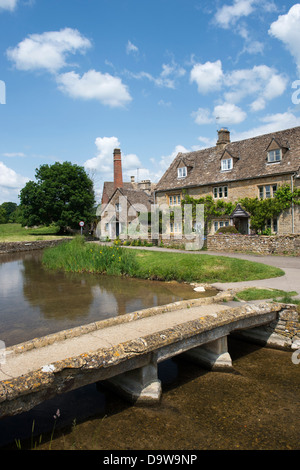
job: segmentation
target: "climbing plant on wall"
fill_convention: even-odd
[[[300,189],[294,189],[293,192],[288,185],[283,185],[277,189],[274,197],[265,199],[251,198],[245,198],[238,201],[242,206],[250,215],[250,225],[253,230],[258,231],[263,231],[266,223],[266,219],[278,217],[283,211],[290,208],[293,204],[295,205],[300,204]]]
[[[221,199],[216,200],[210,195],[202,197],[197,199],[190,196],[185,192],[183,194],[182,207],[186,204],[191,204],[193,218],[196,214],[196,204],[204,204],[204,217],[206,228],[209,228],[212,219],[223,216],[229,216],[233,211],[237,203],[240,203],[243,208],[250,214],[250,225],[253,230],[258,231],[262,231],[264,228],[266,223],[266,219],[271,218],[278,217],[284,210],[288,209],[293,205],[300,204],[300,189],[297,188],[292,191],[289,185],[283,185],[277,189],[274,197],[265,199],[251,198],[242,198],[235,202],[227,202]]]

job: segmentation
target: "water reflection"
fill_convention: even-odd
[[[89,274],[76,274],[47,271],[41,263],[42,252],[32,252],[19,254],[1,255],[0,260],[0,338],[7,346],[65,329],[150,307],[165,304],[179,300],[200,297],[199,293],[194,292],[189,285],[174,283],[167,283]]]

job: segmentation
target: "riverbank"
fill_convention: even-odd
[[[0,224],[0,243],[23,242],[30,242],[42,240],[53,240],[62,237],[59,234],[59,227],[53,225],[48,227],[44,226],[32,228],[26,227],[22,227],[21,224],[13,223],[7,224]]]
[[[114,275],[124,275],[144,279],[168,281],[208,283],[244,281],[277,277],[284,275],[284,271],[277,267],[265,265],[261,263],[220,256],[210,256],[206,254],[163,252],[152,250],[132,250],[113,245],[109,246],[86,242],[79,236],[67,244],[61,244],[56,247],[44,250],[43,264],[49,269],[63,270],[70,272],[79,272],[102,273]]]

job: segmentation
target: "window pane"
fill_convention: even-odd
[[[232,159],[226,159],[221,161],[221,169],[224,170],[228,170],[232,168]]]
[[[218,229],[218,222],[214,222],[214,230],[217,231]]]
[[[266,198],[270,198],[271,196],[271,190],[270,185],[266,185],[268,186],[265,186]]]
[[[273,231],[276,232],[278,231],[278,225],[277,218],[274,218],[273,221]]]
[[[223,194],[223,190],[222,192],[223,188],[221,187],[219,187],[219,197],[221,197],[222,199]]]
[[[277,184],[275,184],[272,186],[273,196],[274,196],[277,190]]]
[[[214,188],[213,190],[214,194],[214,197],[217,198],[218,196],[218,188]]]
[[[277,150],[272,150],[268,152],[268,160],[269,162],[273,162],[280,161],[281,159],[281,149],[275,149]]]
[[[265,188],[261,187],[259,189],[259,196],[262,200],[264,196],[264,189]]]
[[[173,198],[171,195],[169,198],[170,205],[174,204],[173,203]]]
[[[228,187],[225,186],[223,189],[224,191],[224,197],[227,197],[228,193]]]
[[[186,177],[187,173],[187,168],[185,167],[181,167],[183,168],[178,168],[178,176],[179,178]]]

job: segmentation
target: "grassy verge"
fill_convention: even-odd
[[[288,292],[276,289],[268,289],[252,288],[248,288],[244,290],[237,293],[236,297],[239,299],[247,301],[251,300],[274,299],[286,297],[291,298],[296,295],[297,295],[297,292],[293,291]]]
[[[58,234],[59,228],[55,226],[45,227],[41,227],[33,229],[27,229],[20,224],[12,223],[10,224],[0,224],[0,242],[11,242],[26,241],[43,240],[47,240],[55,238],[58,238]]]
[[[180,253],[147,251],[141,250],[136,251],[116,246],[101,246],[85,242],[79,237],[69,243],[45,250],[43,261],[48,268],[77,272],[103,273],[117,275],[126,275],[146,279],[169,281],[174,280],[178,281],[211,283],[216,282],[231,282],[262,279],[281,276],[285,273],[277,268],[260,263],[219,256],[215,256],[196,254],[184,254]]]
[[[289,292],[276,289],[251,288],[247,288],[237,293],[234,300],[245,300],[243,301],[260,300],[272,299],[275,301],[284,303],[293,304],[297,305],[297,311],[300,315],[300,300],[292,298],[298,293],[294,291],[289,291]]]

